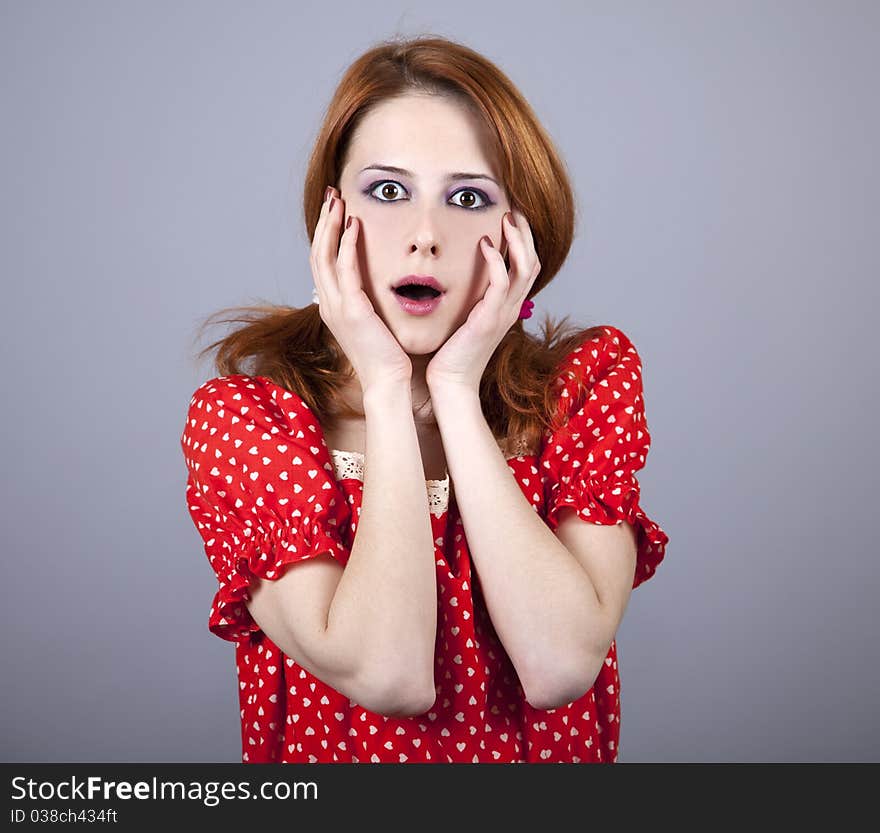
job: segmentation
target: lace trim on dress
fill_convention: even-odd
[[[355,479],[364,483],[364,471],[365,455],[360,452],[333,449],[329,449],[331,457],[333,461],[337,479]],[[448,474],[443,480],[425,480],[430,512],[438,517],[448,510],[450,489],[450,479]],[[507,459],[527,453],[525,443],[521,439],[516,446],[516,453],[507,455]]]
[[[364,482],[364,471],[365,455],[359,452],[330,449],[330,453],[334,463],[337,479],[355,479]],[[429,511],[439,517],[448,509],[449,499],[449,478],[448,474],[444,480],[425,480],[428,497]]]

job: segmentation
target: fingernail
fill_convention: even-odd
[[[507,211],[505,215],[511,225],[516,226],[513,215],[511,211]]]
[[[346,228],[349,228],[351,224],[352,220],[352,215],[349,215],[349,216],[346,223]]]
[[[481,239],[481,241],[485,241],[486,244],[490,247],[494,248],[494,247],[490,238],[488,235],[484,235]]]
[[[331,197],[328,206],[328,214],[331,210],[332,211],[335,200],[335,197]]]
[[[326,202],[333,192],[333,190],[332,186],[327,186],[327,187],[325,191],[324,200]]]

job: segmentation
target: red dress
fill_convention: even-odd
[[[435,654],[436,701],[424,715],[390,718],[365,709],[318,679],[285,654],[260,630],[244,604],[251,575],[272,581],[297,562],[327,551],[345,566],[355,536],[362,499],[362,456],[329,451],[316,418],[298,395],[261,376],[231,375],[205,381],[193,394],[181,443],[188,469],[187,506],[219,583],[207,623],[213,634],[236,643],[243,762],[435,762],[560,763],[617,762],[620,725],[619,679],[614,641],[593,687],[574,702],[554,709],[538,710],[527,703],[515,670],[492,626],[469,555],[465,532],[455,501],[448,498],[448,481],[427,481],[435,546],[438,593],[438,624]],[[664,556],[668,537],[639,507],[640,488],[634,472],[644,466],[651,439],[645,419],[639,355],[623,331],[605,326],[604,333],[573,350],[559,368],[559,408],[566,411],[568,432],[546,433],[538,455],[508,457],[508,465],[532,506],[555,531],[559,508],[572,505],[586,522],[610,524],[626,521],[636,526],[638,553],[633,588],[650,577]],[[587,376],[590,394],[575,398],[576,384],[567,372]]]

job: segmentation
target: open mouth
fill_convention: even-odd
[[[399,295],[405,297],[411,300],[419,301],[426,300],[438,297],[442,293],[428,286],[417,284],[411,284],[399,287],[393,290]]]

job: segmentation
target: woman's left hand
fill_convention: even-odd
[[[507,242],[511,266],[509,273],[502,254],[492,244],[488,237],[482,237],[478,245],[488,264],[490,283],[483,297],[472,309],[465,323],[454,332],[432,358],[426,369],[426,383],[432,392],[447,387],[464,388],[478,393],[481,379],[490,359],[504,336],[518,319],[522,306],[540,271],[541,266],[536,253],[530,227],[524,215],[516,209],[512,209],[516,225],[511,223],[507,213],[502,220],[502,230]]]

